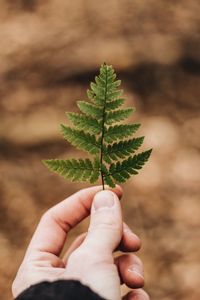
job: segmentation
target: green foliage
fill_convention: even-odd
[[[106,175],[105,178],[106,183],[107,181],[107,177],[112,177],[116,182],[121,183],[125,182],[126,180],[130,178],[131,175],[136,175],[138,174],[138,170],[142,168],[142,167],[149,158],[151,153],[151,149],[149,150],[148,150],[139,154],[135,155],[132,158],[131,155],[128,159],[121,161],[123,162],[112,163],[110,166],[109,171]],[[113,186],[114,188],[114,183]]]
[[[84,159],[77,159],[57,160],[59,159],[43,160],[44,164],[51,170],[72,181],[86,181],[92,183],[96,182],[101,176],[103,188],[105,183],[112,187],[116,186],[114,182],[123,183],[133,175],[138,174],[138,170],[142,168],[149,158],[152,150],[148,150],[135,155],[135,151],[139,149],[143,142],[144,137],[139,137],[133,138],[132,136],[139,128],[141,124],[115,124],[126,119],[134,112],[134,108],[120,108],[124,103],[124,99],[120,98],[123,90],[119,89],[121,81],[116,79],[116,75],[112,66],[103,64],[100,69],[100,74],[95,77],[95,82],[90,83],[90,89],[88,89],[87,94],[89,101],[78,101],[77,105],[82,113],[66,112],[68,118],[74,126],[74,128],[61,124],[61,131],[65,139],[77,148],[85,151],[95,156],[92,160],[88,158]]]
[[[114,142],[116,140],[125,138],[132,135],[134,133],[139,129],[140,125],[141,124],[121,124],[119,125],[111,126],[107,128],[105,128],[104,133],[105,131],[104,138],[105,142],[110,143]]]
[[[92,135],[88,133],[86,133],[82,130],[73,129],[67,126],[65,126],[61,124],[61,130],[65,139],[69,141],[71,144],[79,149],[85,150],[86,151],[92,154],[96,154],[100,152],[100,144],[96,139],[95,135]]]
[[[117,161],[120,159],[122,159],[129,155],[134,153],[142,144],[144,139],[144,137],[137,137],[139,138],[128,139],[130,140],[121,141],[117,143],[114,143],[110,145],[105,146],[103,152],[104,152],[104,156],[103,157],[104,161],[110,164],[113,162],[111,160]]]
[[[99,160],[96,159],[93,163],[88,159],[81,159],[75,160],[77,159],[60,160],[54,159],[56,160],[45,160],[44,162],[47,166],[47,167],[63,176],[64,178],[69,179],[72,181],[88,181],[91,183],[95,182],[98,178],[100,174],[100,167]]]

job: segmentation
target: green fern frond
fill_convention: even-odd
[[[106,112],[107,111],[113,110],[118,108],[123,104],[125,100],[123,99],[117,99],[110,102],[107,102],[105,105]]]
[[[137,169],[138,170],[142,168],[142,167],[149,158],[152,151],[152,149],[146,151],[128,158],[127,160],[124,160],[121,162],[118,161],[115,165],[114,163],[110,165],[109,172],[108,176],[111,176],[116,182],[121,183],[125,182],[131,175],[137,175],[138,173]]]
[[[107,113],[105,117],[105,124],[111,125],[112,124],[123,120],[127,118],[133,113],[134,109],[132,108],[127,108],[125,109],[121,109],[112,111]]]
[[[144,137],[137,137],[139,138],[128,139],[130,140],[120,141],[121,142],[110,144],[112,145],[105,146],[105,149],[103,150],[104,156],[104,161],[111,165],[113,159],[115,161],[122,159],[129,155],[134,153],[142,144],[144,140]]]
[[[96,182],[101,176],[103,188],[105,183],[114,188],[116,182],[123,183],[132,175],[136,175],[148,159],[152,151],[150,150],[137,154],[133,155],[140,147],[143,143],[144,137],[131,137],[139,128],[141,124],[115,124],[126,119],[134,112],[135,108],[119,108],[124,104],[124,100],[121,96],[123,92],[119,87],[122,81],[116,79],[116,75],[112,66],[104,64],[100,67],[100,74],[95,77],[95,82],[91,82],[90,87],[87,91],[88,101],[78,101],[77,104],[81,113],[66,112],[67,116],[73,127],[66,125],[61,125],[61,130],[64,137],[67,141],[77,148],[85,151],[95,156],[93,162],[89,158],[74,160],[76,159],[60,160],[56,159],[43,161],[46,166],[51,170],[72,181],[86,181],[92,183]]]
[[[72,181],[88,181],[91,183],[95,182],[98,178],[100,174],[99,166],[96,165],[95,160],[93,163],[91,160],[87,159],[77,159],[79,160],[72,159],[64,160],[60,160],[54,159],[56,160],[45,160],[44,163],[49,169],[63,176],[64,178],[69,179]]]
[[[111,177],[112,176],[110,176],[106,174],[105,174],[104,178],[104,182],[109,186],[113,188],[115,187],[115,183]]]
[[[92,135],[81,130],[73,129],[67,126],[64,126],[62,123],[61,125],[61,131],[63,134],[64,138],[70,142],[71,144],[79,149],[85,150],[86,151],[92,154],[96,154],[100,152],[100,145],[97,141],[95,137],[95,135]]]
[[[66,114],[69,119],[77,129],[81,130],[85,130],[87,132],[91,133],[98,134],[101,132],[101,128],[100,125],[97,120],[91,117],[81,114],[71,112],[67,112]]]
[[[138,130],[140,126],[140,124],[120,124],[122,125],[117,125],[108,127],[108,129],[105,129],[105,133],[104,138],[106,143],[111,143],[117,140],[118,139],[122,139],[126,138],[130,136]]]
[[[78,101],[77,104],[79,108],[81,111],[82,112],[88,116],[98,119],[101,119],[102,118],[103,108],[99,107],[94,104],[84,101]]]

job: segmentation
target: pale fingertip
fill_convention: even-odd
[[[139,237],[134,233],[126,223],[123,223],[123,231],[128,234],[130,235],[139,241],[140,241],[141,244],[141,241]]]
[[[126,285],[131,288],[140,288],[144,286],[143,267],[141,260],[135,255],[133,254],[124,254],[120,256],[118,256],[115,260],[115,264],[117,265],[119,274],[120,277],[122,282]]]
[[[129,282],[127,279],[127,285],[132,288],[142,288],[144,285],[145,284],[144,277],[141,273],[136,270],[132,269],[134,270],[128,269],[129,275],[128,277],[127,275],[127,278],[130,277]]]
[[[133,288],[134,287],[140,288],[144,286],[144,272],[143,265],[141,261],[138,257],[135,256],[135,260],[137,257],[137,262],[136,262],[130,266],[129,267],[127,271],[129,274],[130,275],[126,277],[129,278],[130,278],[130,282],[134,282]]]
[[[129,252],[138,251],[141,247],[141,241],[139,237],[131,231],[131,230],[124,222],[123,224],[123,234],[122,239],[120,244],[119,249],[124,252]]]
[[[143,289],[139,289],[135,291],[131,291],[128,298],[126,299],[129,300],[150,300],[149,296]]]
[[[131,244],[132,242],[133,246],[133,251],[139,251],[137,250],[141,249],[142,244],[140,239],[137,235],[130,231],[124,230],[124,234],[129,238],[129,244]]]
[[[130,288],[140,288],[144,287],[144,278],[141,274],[136,271],[128,271],[129,273],[129,277],[127,274],[126,279],[126,280],[125,284]]]

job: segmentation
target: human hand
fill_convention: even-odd
[[[84,189],[78,192],[48,210],[43,216],[33,236],[13,284],[13,296],[16,297],[23,291],[32,285],[44,281],[53,281],[63,279],[76,279],[87,285],[101,296],[111,300],[117,300],[121,299],[120,290],[120,282],[134,289],[122,298],[125,300],[149,300],[148,295],[140,288],[144,285],[143,272],[143,267],[139,258],[133,254],[124,254],[114,259],[112,254],[116,249],[126,252],[137,251],[140,247],[140,241],[138,237],[130,231],[127,225],[122,223],[121,209],[118,197],[122,197],[122,189],[118,186],[112,190],[101,191],[101,186]],[[68,250],[62,259],[59,257],[64,246],[67,234],[71,229],[90,214],[91,209],[91,219],[88,232],[78,237]]]

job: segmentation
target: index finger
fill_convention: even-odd
[[[96,193],[102,189],[102,185],[89,188],[83,189],[64,200],[48,210],[43,216],[40,221],[36,230],[28,247],[27,254],[33,251],[47,252],[55,255],[59,256],[61,252],[65,242],[68,231],[89,215],[93,199]],[[120,186],[116,186],[112,191],[116,193],[120,198],[122,195],[122,190]]]

